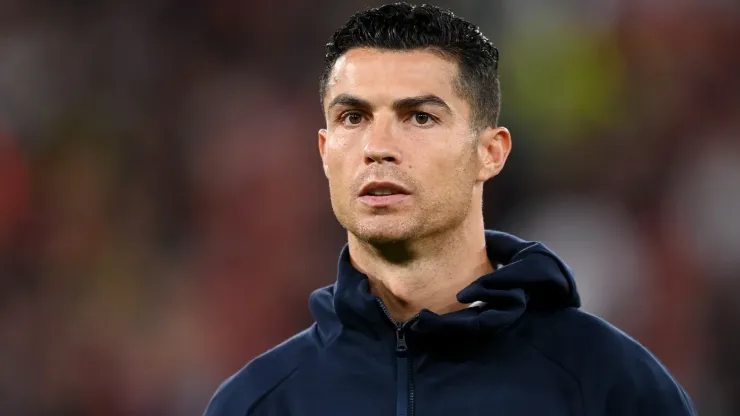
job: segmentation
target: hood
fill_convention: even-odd
[[[410,329],[419,334],[444,334],[448,336],[469,333],[495,333],[514,324],[527,310],[550,310],[580,306],[580,300],[571,271],[559,257],[539,242],[526,241],[504,232],[485,230],[486,252],[492,264],[501,266],[493,272],[479,278],[457,294],[459,303],[476,305],[462,310],[442,315],[423,309]],[[344,246],[339,257],[337,282],[333,285],[317,290],[311,295],[309,303],[320,330],[326,336],[336,335],[344,326],[374,331],[388,331],[390,322],[381,310],[377,297],[369,292],[368,278],[351,265],[348,246]]]

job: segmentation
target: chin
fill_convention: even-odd
[[[395,233],[384,231],[380,231],[378,232],[366,232],[354,233],[358,239],[367,243],[374,246],[381,246],[390,245],[410,240],[407,236],[401,235],[399,233]]]
[[[383,245],[396,243],[414,239],[419,234],[416,228],[404,221],[380,220],[375,219],[370,221],[362,221],[354,227],[347,229],[359,239],[373,245]]]

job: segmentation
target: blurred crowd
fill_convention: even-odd
[[[312,322],[306,301],[312,290],[335,281],[337,255],[346,238],[333,216],[317,150],[317,131],[324,123],[317,90],[326,40],[354,11],[382,2],[351,0],[260,2],[252,0],[50,1],[1,0],[0,5],[0,415],[199,415],[218,384],[256,355]],[[502,123],[513,132],[513,152],[503,173],[485,186],[486,226],[545,242],[573,267],[586,309],[615,323],[651,349],[689,391],[702,415],[740,415],[740,303],[733,298],[740,290],[740,125],[740,3],[729,1],[612,0],[603,2],[575,1],[453,0],[436,2],[477,23],[500,50],[503,99]]]

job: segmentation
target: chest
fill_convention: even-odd
[[[583,415],[579,385],[568,374],[545,358],[532,353],[521,353],[477,357],[473,360],[458,361],[438,360],[431,357],[417,356],[412,352],[400,355],[388,354],[386,359],[356,353],[351,351],[334,351],[308,368],[301,368],[287,380],[260,405],[257,414],[270,415],[433,416],[463,415],[468,416],[501,415],[511,416],[540,415]]]

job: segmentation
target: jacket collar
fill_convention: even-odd
[[[457,294],[458,301],[465,304],[475,303],[479,305],[442,315],[426,310],[421,311],[418,318],[411,326],[412,331],[420,336],[455,336],[459,337],[492,335],[514,324],[528,310],[556,309],[580,306],[580,300],[571,271],[561,259],[541,243],[526,241],[504,232],[485,230],[485,237],[487,254],[491,263],[502,265],[492,273],[482,276]],[[331,338],[339,334],[343,327],[353,328],[377,335],[392,328],[391,323],[381,309],[378,298],[370,293],[368,278],[352,266],[348,246],[344,245],[339,257],[337,282],[331,286],[315,291],[310,298],[311,309],[323,335]]]

